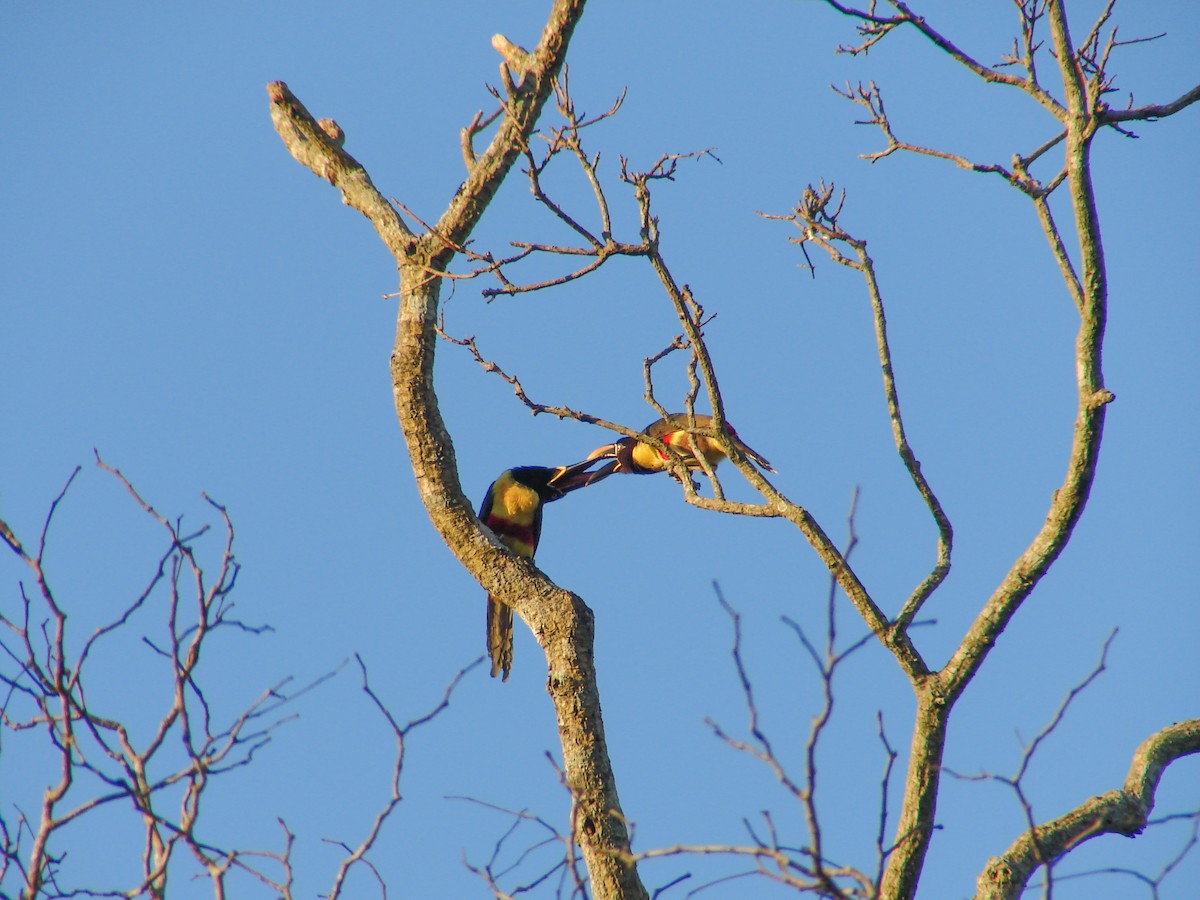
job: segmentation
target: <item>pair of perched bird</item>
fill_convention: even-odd
[[[501,542],[516,554],[532,559],[540,536],[543,506],[577,489],[591,485],[614,473],[650,474],[669,470],[669,455],[657,446],[632,438],[624,438],[596,449],[582,462],[560,467],[523,466],[507,470],[489,487],[479,511],[479,519],[493,531]],[[643,430],[643,435],[656,439],[678,452],[689,469],[703,468],[699,456],[713,469],[727,455],[713,438],[693,431],[686,414],[678,413],[656,421]],[[504,681],[508,679],[513,657],[513,613],[511,608],[489,594],[487,601],[487,645],[493,678],[502,673]],[[726,423],[726,432],[742,453],[769,472],[775,472],[767,460],[740,440],[733,428]],[[694,415],[694,430],[712,430],[711,416]],[[602,461],[604,465],[592,472],[592,466]]]

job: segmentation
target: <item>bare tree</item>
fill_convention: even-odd
[[[247,623],[235,614],[233,595],[240,567],[234,556],[234,528],[225,507],[204,496],[224,530],[212,565],[205,545],[211,529],[207,524],[191,530],[159,513],[127,479],[97,456],[96,464],[119,482],[137,506],[166,535],[166,547],[141,591],[83,638],[71,619],[87,611],[88,603],[51,587],[56,567],[47,564],[52,527],[81,469],[76,469],[51,505],[38,539],[24,543],[7,523],[0,520],[0,538],[30,570],[31,584],[21,584],[14,614],[6,601],[0,614],[0,685],[4,686],[0,725],[11,738],[37,744],[28,752],[51,772],[36,810],[23,809],[13,796],[0,811],[0,897],[13,885],[22,899],[81,896],[164,898],[170,885],[200,870],[218,899],[235,892],[232,876],[259,883],[286,900],[298,895],[293,868],[294,834],[280,818],[281,849],[236,848],[218,838],[228,823],[209,813],[216,784],[234,771],[251,766],[292,715],[284,708],[338,674],[334,671],[297,687],[290,676],[269,687],[238,713],[224,719],[217,711],[227,704],[200,663],[212,659],[231,660],[233,655],[219,638],[234,632],[257,636],[271,628]],[[332,875],[328,898],[344,896],[350,871],[362,866],[380,879],[369,855],[400,800],[399,788],[408,736],[446,709],[453,689],[473,665],[457,673],[434,709],[402,725],[370,686],[364,661],[357,659],[364,693],[391,730],[397,742],[388,795],[355,845],[332,839],[344,852]],[[91,874],[73,863],[71,850],[112,825],[121,810],[140,826],[142,850],[136,875],[126,874],[136,856],[118,859],[114,875]],[[105,677],[115,670],[137,673],[149,689],[111,696]],[[147,728],[144,717],[163,688],[166,700]],[[140,651],[160,664],[141,668],[134,661]]]
[[[1059,124],[1036,148],[1014,152],[1010,165],[979,161],[898,138],[877,84],[847,86],[843,93],[884,134],[885,148],[866,157],[875,162],[899,151],[927,155],[1001,179],[1030,201],[1080,320],[1075,352],[1078,400],[1068,464],[1035,538],[1018,555],[948,659],[936,665],[923,653],[911,633],[922,608],[950,571],[953,531],[904,427],[884,315],[884,291],[864,239],[850,230],[844,196],[823,182],[808,187],[788,219],[801,230],[796,242],[862,274],[874,314],[876,342],[896,448],[938,531],[934,564],[898,610],[884,610],[824,529],[804,507],[785,496],[743,455],[727,426],[717,377],[703,334],[709,316],[694,293],[674,277],[661,249],[659,221],[650,208],[653,184],[674,177],[681,156],[665,156],[642,172],[622,162],[620,179],[632,189],[641,227],[636,240],[617,239],[597,157],[583,150],[583,130],[617,111],[587,120],[576,113],[561,66],[583,3],[554,2],[541,42],[528,54],[500,35],[492,42],[503,58],[496,112],[478,115],[463,131],[462,149],[469,176],[436,223],[426,224],[384,198],[342,144],[341,130],[327,120],[318,124],[280,82],[269,88],[275,126],[294,157],[339,188],[345,201],[368,217],[395,258],[400,276],[400,311],[392,372],[397,408],[422,498],[436,528],[469,572],[527,622],[546,653],[563,751],[564,777],[574,804],[566,840],[580,845],[595,897],[645,897],[635,864],[639,859],[690,852],[746,854],[782,883],[826,897],[913,898],[931,842],[951,713],[1008,623],[1064,550],[1086,506],[1095,475],[1107,405],[1113,401],[1101,365],[1107,305],[1107,276],[1089,158],[1096,137],[1170,116],[1200,99],[1200,86],[1167,104],[1110,108],[1111,56],[1120,47],[1109,3],[1081,42],[1073,39],[1062,0],[1016,0],[1019,31],[1011,52],[994,67],[979,62],[901,0],[863,10],[828,0],[827,5],[855,22],[860,40],[842,51],[860,55],[900,29],[911,29],[979,79],[1023,93]],[[861,872],[826,858],[813,796],[815,771],[796,781],[784,772],[754,714],[753,694],[734,646],[751,716],[751,742],[727,739],[770,764],[807,811],[809,837],[790,848],[767,821],[748,847],[679,847],[633,854],[605,748],[591,649],[592,613],[579,597],[554,585],[529,562],[507,554],[475,517],[459,486],[452,442],[439,415],[432,371],[440,289],[444,280],[493,276],[500,282],[487,296],[548,289],[587,275],[618,255],[649,261],[678,318],[681,334],[645,364],[647,399],[665,416],[651,378],[653,364],[675,351],[687,353],[691,390],[685,400],[689,417],[701,393],[712,412],[711,426],[689,430],[717,443],[762,499],[757,503],[732,502],[707,463],[700,463],[713,483],[713,497],[702,496],[673,452],[669,459],[689,504],[722,513],[787,519],[795,526],[911,686],[917,700],[903,793],[891,841],[879,834],[879,872]],[[1087,839],[1106,833],[1137,834],[1147,823],[1160,773],[1174,760],[1200,750],[1200,719],[1167,726],[1146,739],[1122,788],[1085,802],[1063,818],[1031,826],[979,876],[979,897],[1018,897],[1033,874]],[[514,254],[504,257],[467,249],[467,238],[514,161],[523,154],[534,198],[579,239],[567,246],[513,240]],[[598,208],[586,217],[549,198],[541,176],[558,159],[574,159],[592,188]],[[472,338],[458,338],[484,367],[506,379],[530,409],[601,425],[624,437],[638,437],[637,430],[569,407],[531,400],[516,375],[483,357]],[[509,270],[535,254],[565,260],[563,275],[523,283]],[[539,112],[554,91],[563,124],[548,130],[544,149],[535,153],[531,138]],[[804,638],[828,690],[844,649],[830,639],[823,651]],[[1069,227],[1061,227],[1050,202],[1065,192]],[[473,141],[495,122],[489,147],[477,155]],[[465,273],[448,270],[455,255],[468,261]],[[1043,81],[1043,68],[1054,71],[1054,86]],[[667,446],[643,436],[665,454]]]
[[[361,165],[343,149],[341,129],[328,120],[316,121],[281,81],[268,87],[274,124],[292,156],[339,189],[345,202],[368,217],[396,261],[400,277],[400,311],[391,371],[398,415],[407,442],[419,491],[435,527],[469,570],[489,592],[508,603],[542,639],[550,669],[549,684],[562,742],[565,777],[573,796],[572,834],[578,838],[596,897],[646,897],[630,855],[629,838],[606,748],[592,653],[592,613],[579,597],[554,585],[528,561],[514,556],[479,522],[461,489],[455,465],[453,444],[440,414],[432,379],[439,297],[444,273],[471,233],[504,178],[527,144],[563,64],[571,35],[584,9],[581,0],[556,0],[538,45],[527,53],[499,35],[492,43],[504,58],[498,124],[486,150],[477,154],[472,143],[485,121],[478,117],[464,130],[463,145],[469,176],[453,195],[440,219],[417,234],[377,189]]]
[[[665,154],[644,169],[622,159],[615,186],[586,145],[588,130],[618,113],[620,102],[593,118],[575,109],[564,61],[584,0],[553,0],[541,39],[529,52],[498,34],[492,44],[501,57],[494,111],[477,115],[462,129],[460,147],[467,174],[436,221],[426,222],[380,191],[346,148],[347,137],[333,119],[315,119],[282,81],[267,86],[273,122],[288,151],[370,220],[397,265],[400,307],[390,376],[418,490],[434,526],[469,573],[527,623],[544,650],[562,751],[561,779],[573,806],[564,826],[521,812],[513,820],[545,828],[561,851],[557,892],[562,896],[649,897],[638,871],[642,860],[701,855],[733,856],[782,886],[824,897],[914,898],[932,840],[952,713],[1004,630],[1061,555],[1087,506],[1110,402],[1101,363],[1107,310],[1107,272],[1089,156],[1095,139],[1180,113],[1200,98],[1200,86],[1167,103],[1111,109],[1112,58],[1121,45],[1107,5],[1081,42],[1072,37],[1064,0],[1014,0],[1019,28],[1011,51],[995,66],[980,62],[901,0],[859,9],[831,0],[824,4],[855,23],[859,37],[842,51],[862,55],[895,32],[909,30],[983,82],[1021,94],[1056,121],[1053,131],[1003,164],[909,141],[886,111],[883,89],[875,83],[847,85],[841,93],[884,138],[884,148],[866,155],[874,163],[901,152],[932,157],[999,180],[1028,200],[1080,320],[1074,354],[1077,396],[1067,466],[1033,539],[1019,552],[946,659],[932,661],[914,629],[951,568],[954,530],[904,423],[885,314],[885,282],[853,221],[853,203],[832,184],[815,178],[790,214],[767,216],[797,227],[796,241],[811,268],[810,247],[861,276],[872,313],[888,417],[898,454],[937,531],[931,564],[895,610],[887,606],[850,564],[855,534],[840,548],[808,509],[783,494],[746,455],[727,422],[717,370],[705,339],[713,314],[666,256],[653,196],[686,159],[711,153]],[[732,658],[749,717],[746,737],[714,724],[717,737],[766,765],[803,812],[804,835],[791,839],[768,814],[747,825],[747,843],[634,849],[606,746],[593,653],[593,614],[581,597],[552,583],[530,560],[513,555],[477,518],[460,485],[453,442],[439,411],[432,364],[439,336],[464,347],[484,368],[509,382],[520,401],[535,412],[583,421],[653,447],[679,481],[684,502],[711,512],[778,519],[791,523],[828,571],[827,632],[821,640],[793,626],[822,686],[821,704],[808,732],[801,773],[791,772],[764,726],[743,653],[739,615],[726,603],[734,635]],[[231,525],[222,507],[212,504],[228,534],[213,577],[196,561],[195,534],[162,517],[125,482],[142,510],[167,531],[169,546],[146,590],[75,649],[68,637],[67,614],[43,566],[50,518],[34,551],[4,525],[0,535],[34,575],[15,615],[6,615],[5,726],[44,733],[60,766],[38,812],[0,823],[4,873],[17,871],[24,897],[70,895],[56,841],[66,825],[113,801],[132,806],[144,827],[145,847],[136,886],[91,894],[165,896],[175,850],[184,847],[223,897],[229,872],[247,872],[283,896],[292,896],[291,832],[283,825],[283,851],[234,851],[200,835],[202,799],[214,776],[249,763],[273,732],[285,693],[279,684],[228,723],[214,724],[196,671],[203,649],[219,629],[252,627],[233,618],[227,600],[236,578]],[[679,332],[643,364],[646,400],[663,417],[683,406],[687,443],[671,445],[632,426],[528,395],[513,364],[487,359],[472,337],[451,337],[441,319],[443,282],[494,277],[489,297],[552,289],[590,275],[616,257],[647,262],[677,318]],[[892,747],[881,717],[879,735],[884,767],[873,869],[832,859],[822,835],[816,752],[834,711],[838,671],[865,642],[875,641],[893,660],[917,701],[906,755]],[[1026,826],[978,877],[977,897],[1019,897],[1039,872],[1050,895],[1055,863],[1086,840],[1106,834],[1136,835],[1151,823],[1159,781],[1169,764],[1200,749],[1200,719],[1164,724],[1137,748],[1125,783],[1049,821],[1039,821],[1024,791],[1024,768],[1076,696],[1073,691],[1011,777],[999,778],[1015,792]],[[89,699],[86,676],[96,649],[144,608],[160,588],[169,594],[166,637],[148,644],[169,668],[172,699],[149,741],[142,743]],[[562,245],[517,238],[503,255],[468,245],[499,185],[523,162],[534,199],[574,237]],[[342,894],[351,867],[366,866],[387,818],[397,807],[406,736],[429,716],[401,726],[370,686],[363,666],[363,690],[389,724],[398,748],[389,793],[359,842],[348,841],[329,896]],[[595,200],[595,210],[575,210],[551,196],[547,170],[576,164]],[[755,503],[730,500],[702,443],[716,445],[759,496]],[[689,387],[677,407],[656,394],[654,368],[667,358],[683,360]],[[631,195],[637,233],[615,234],[614,187]],[[866,628],[867,638],[844,642],[836,624],[843,597]],[[536,258],[561,267],[553,277],[521,278],[521,264]],[[474,867],[496,896],[507,895],[493,866]],[[904,769],[899,808],[889,808],[890,783]],[[544,107],[552,102],[559,120],[536,135]],[[711,483],[711,496],[692,480],[697,467]],[[548,872],[523,885],[520,892],[549,882]],[[166,766],[168,741],[183,751]],[[101,790],[81,793],[81,777]],[[712,411],[702,424],[696,406]]]
[[[285,682],[270,688],[230,721],[218,722],[206,697],[199,669],[202,657],[215,652],[214,637],[230,629],[253,633],[265,630],[237,619],[231,598],[239,568],[233,553],[234,530],[225,508],[209,499],[225,531],[215,567],[204,567],[200,545],[210,526],[188,530],[155,511],[121,474],[97,459],[125,488],[141,510],[166,532],[167,546],[143,590],[112,619],[79,642],[67,622],[71,604],[55,592],[45,560],[54,516],[80,470],[76,469],[52,505],[37,543],[28,550],[8,525],[0,522],[0,535],[31,571],[32,585],[22,585],[16,615],[2,614],[4,663],[0,678],[7,690],[1,718],[6,730],[44,734],[48,753],[56,760],[57,778],[45,787],[39,811],[20,812],[16,822],[0,812],[1,883],[18,873],[22,898],[71,895],[71,875],[63,876],[65,830],[106,807],[130,805],[141,822],[144,841],[139,884],[133,889],[104,891],[103,895],[165,897],[176,851],[188,852],[210,877],[216,897],[224,895],[226,878],[232,868],[255,873],[254,854],[223,848],[204,836],[202,817],[212,781],[251,762],[283,720],[280,709],[289,699]],[[143,637],[143,643],[166,666],[169,699],[148,738],[130,725],[131,711],[105,698],[94,674],[113,662],[106,652],[147,610],[165,606],[164,627]],[[288,869],[286,854],[278,860]]]

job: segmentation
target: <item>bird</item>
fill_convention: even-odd
[[[669,454],[652,444],[627,437],[598,448],[589,456],[589,460],[608,459],[612,461],[593,472],[585,474],[583,486],[594,483],[614,473],[649,474],[668,470]],[[658,439],[681,454],[688,469],[702,469],[700,455],[713,470],[727,454],[713,437],[691,432],[687,414],[675,413],[655,421],[642,430],[644,435]],[[770,473],[776,472],[766,459],[742,441],[733,427],[726,421],[725,429],[732,441],[742,453]],[[712,430],[712,417],[706,415],[694,415],[694,430]]]
[[[591,483],[588,469],[596,462],[597,456],[566,467],[521,466],[506,470],[489,486],[477,516],[506,547],[519,556],[532,558],[539,542],[544,505],[562,497],[571,491]],[[513,661],[513,609],[489,593],[487,599],[487,632],[486,645],[491,664],[491,677],[502,674],[502,680],[508,680]]]

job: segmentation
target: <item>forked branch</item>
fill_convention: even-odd
[[[207,872],[218,897],[233,867],[268,882],[251,858],[270,856],[288,866],[284,856],[222,848],[201,837],[204,803],[216,778],[250,764],[284,720],[280,709],[291,699],[280,682],[223,725],[216,725],[197,668],[203,650],[211,653],[214,636],[227,628],[256,634],[269,629],[235,620],[230,596],[239,570],[233,554],[233,527],[225,508],[205,497],[221,519],[225,533],[214,567],[201,564],[199,545],[209,530],[207,525],[189,532],[154,509],[120,472],[97,457],[97,465],[112,475],[165,534],[167,546],[141,592],[78,644],[69,631],[68,602],[54,594],[45,564],[51,526],[79,468],[52,504],[35,549],[31,553],[6,524],[0,528],[6,542],[30,569],[37,590],[22,588],[20,616],[2,615],[0,682],[8,695],[0,711],[0,728],[42,734],[59,770],[43,790],[38,814],[21,818],[11,830],[0,812],[0,860],[22,876],[21,897],[68,895],[72,875],[62,848],[63,829],[95,823],[97,810],[128,807],[142,827],[141,874],[126,895],[166,896],[169,870],[178,848],[187,848]],[[133,727],[129,703],[97,702],[93,690],[98,655],[130,639],[129,628],[157,612],[158,617],[137,646],[156,657],[153,672],[163,672],[168,698],[146,730]],[[137,654],[126,654],[126,663],[137,668]],[[137,713],[155,710],[142,703]],[[176,816],[165,811],[177,805]]]
[[[501,70],[503,93],[495,94],[504,110],[487,149],[477,155],[472,144],[464,154],[469,167],[467,179],[452,194],[442,215],[423,235],[391,239],[395,227],[381,225],[399,219],[390,204],[358,203],[338,181],[348,202],[371,217],[397,263],[400,275],[400,306],[391,369],[397,414],[406,440],[418,491],[436,529],[465,567],[491,593],[510,604],[542,639],[549,667],[548,689],[557,712],[565,771],[583,825],[578,832],[596,898],[642,898],[647,895],[628,856],[629,839],[607,753],[592,654],[592,615],[580,598],[557,587],[532,564],[508,551],[480,522],[464,494],[458,478],[453,443],[440,413],[433,374],[442,273],[466,242],[515,161],[526,150],[541,111],[562,68],[571,36],[584,8],[584,0],[554,0],[537,46],[527,53],[503,38],[493,42],[504,58]],[[271,98],[278,131],[294,157],[320,174],[340,159],[331,142],[317,140],[298,148],[298,135],[308,138],[307,114],[296,104],[280,104],[276,88]],[[481,116],[468,127],[467,144],[471,144],[482,122]]]
[[[1105,834],[1118,834],[1130,837],[1140,834],[1147,825],[1155,804],[1155,794],[1162,775],[1171,763],[1200,751],[1200,719],[1192,719],[1166,727],[1147,738],[1135,752],[1123,787],[1092,798],[1064,815],[1022,833],[1003,854],[990,860],[978,879],[976,900],[1014,900],[1022,895],[1029,880],[1038,868],[1061,857],[1084,842]]]
[[[1109,3],[1082,44],[1073,45],[1062,0],[1017,0],[1022,33],[1002,65],[1024,67],[1023,77],[984,66],[956,46],[901,0],[888,0],[896,14],[883,16],[829,0],[830,6],[858,20],[863,42],[847,51],[862,52],[901,26],[913,27],[950,56],[986,82],[1007,84],[1023,91],[1060,121],[1063,130],[1026,155],[1014,154],[1011,168],[974,162],[958,155],[903,142],[896,136],[876,85],[841,93],[870,112],[868,121],[881,129],[889,144],[885,150],[867,157],[876,160],[899,150],[940,158],[974,171],[997,174],[1030,197],[1081,320],[1075,355],[1079,399],[1067,471],[1035,539],[1015,561],[944,668],[919,684],[917,718],[896,843],[881,886],[884,896],[906,898],[914,894],[933,824],[947,720],[954,704],[985,659],[1001,631],[1065,547],[1083,511],[1095,473],[1107,404],[1115,398],[1104,386],[1100,357],[1107,310],[1106,271],[1089,161],[1090,143],[1100,128],[1116,123],[1102,98],[1113,89],[1108,68],[1112,51],[1121,44],[1114,29],[1102,37],[1113,6]],[[1058,185],[1067,184],[1079,248],[1076,262],[1072,260],[1046,198]],[[805,240],[825,247],[836,262],[858,268],[862,265],[853,252],[830,248],[837,214],[806,223]],[[1038,31],[1046,27],[1054,61],[1062,80],[1062,102],[1052,97],[1039,81],[1037,62],[1043,41]],[[1061,143],[1064,153],[1062,169],[1044,182],[1031,177],[1030,166]],[[1200,91],[1192,91],[1163,108],[1141,108],[1149,119],[1151,109],[1174,113],[1200,97]],[[910,617],[919,606],[920,588],[900,615]]]
[[[866,250],[866,241],[853,236],[842,227],[840,220],[845,201],[844,190],[834,205],[835,186],[822,183],[818,186],[808,186],[796,208],[790,216],[760,214],[769,219],[790,221],[800,229],[802,236],[790,240],[802,247],[810,243],[825,251],[834,262],[860,272],[864,278],[873,316],[877,353],[880,361],[885,396],[895,444],[906,470],[930,512],[938,531],[935,565],[930,572],[914,590],[892,622],[891,628],[896,633],[905,633],[924,603],[944,580],[950,570],[953,539],[952,526],[922,469],[909,441],[904,427],[887,329],[882,292],[875,273],[874,262]]]

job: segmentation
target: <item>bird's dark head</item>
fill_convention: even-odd
[[[589,458],[573,465],[553,467],[527,466],[515,467],[509,471],[514,481],[537,492],[543,503],[559,499],[570,492],[594,482],[596,473],[587,471],[599,458]]]
[[[606,464],[588,474],[588,484],[594,483],[614,473],[626,473],[640,471],[634,465],[633,452],[638,443],[634,438],[625,437],[615,442],[603,445],[592,452],[585,462],[607,461]]]

